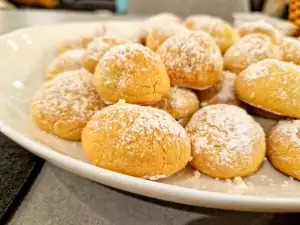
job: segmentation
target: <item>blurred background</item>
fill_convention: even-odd
[[[0,0],[1,4],[0,3],[1,8],[5,8],[9,9],[14,8],[33,8],[62,10],[86,10],[84,11],[106,10],[115,13],[120,13],[124,14],[132,12],[151,14],[163,11],[171,11],[182,16],[186,16],[187,12],[189,14],[197,12],[197,10],[201,9],[200,6],[209,5],[213,8],[221,10],[228,8],[233,8],[242,10],[243,11],[256,11],[263,12],[269,15],[287,18],[290,0],[212,0],[208,1],[204,0],[188,0],[184,1],[184,7],[182,7],[183,1],[181,0]],[[298,0],[294,0],[294,2],[299,2]],[[218,7],[222,4],[222,8]],[[200,7],[195,7],[197,5]]]
[[[126,16],[126,18],[130,16],[145,16],[162,12],[170,12],[176,14],[181,17],[185,17],[192,14],[199,14],[204,13],[220,17],[232,23],[236,26],[241,23],[253,20],[263,19],[281,30],[288,35],[299,36],[300,14],[300,0],[183,0],[97,0],[0,0],[0,9],[5,10],[25,10],[32,9],[45,12],[46,11],[81,12],[89,13],[90,14],[95,13],[99,15],[120,16]]]

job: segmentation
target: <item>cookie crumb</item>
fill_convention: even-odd
[[[226,179],[226,184],[228,185],[232,185],[232,180],[230,179]]]
[[[195,169],[193,173],[196,178],[199,178],[201,175],[202,174],[198,171],[196,170]]]
[[[260,175],[260,180],[262,181],[264,181],[269,178],[265,175]]]
[[[244,182],[242,178],[238,176],[239,177],[235,177],[233,180],[233,183],[236,184],[244,184]]]

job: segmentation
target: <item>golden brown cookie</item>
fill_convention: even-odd
[[[104,107],[104,103],[100,98],[92,84],[92,76],[85,70],[78,70],[66,72],[43,84],[43,85],[36,94],[31,105],[31,114],[33,120],[39,128],[47,132],[66,139],[77,141],[81,140],[81,132],[92,115],[97,111]]]
[[[167,24],[178,23],[178,25],[181,21],[179,17],[173,14],[169,13],[161,13],[150,17],[143,22],[142,23],[140,27],[139,27],[134,35],[134,39],[139,43],[145,45],[146,43],[147,36],[148,36],[153,27],[157,26],[158,24],[162,24],[169,25]]]
[[[160,23],[156,25],[150,30],[146,40],[146,46],[153,50],[154,51],[156,51],[160,45],[166,41],[169,38],[173,36],[178,35],[185,33],[189,32],[188,31],[183,25],[176,23],[167,23],[169,24],[164,23]]]
[[[237,97],[241,100],[251,105],[272,113],[284,116],[296,118],[300,118],[300,93],[299,89],[300,85],[300,67],[296,65],[274,59],[267,59],[251,65],[238,76],[235,83],[235,92]]]
[[[94,115],[88,123],[82,134],[82,145],[88,159],[92,161],[96,166],[121,173],[137,177],[154,180],[170,176],[186,166],[191,156],[191,146],[190,141],[183,127],[178,124],[167,112],[151,107],[141,106],[123,103],[118,103],[105,108]]]
[[[275,126],[269,131],[267,138],[267,154],[269,159],[274,167],[283,173],[296,179],[300,180],[300,124],[300,120],[282,120]]]
[[[108,36],[104,36],[95,39],[88,45],[86,50],[83,56],[82,61],[83,67],[87,69],[89,72],[94,73],[97,65],[99,61],[106,52],[111,48],[118,45],[122,44],[131,43],[131,41],[125,39],[117,38],[119,37]]]
[[[170,114],[176,119],[179,119],[189,117],[198,110],[200,106],[199,101],[196,94],[192,91],[184,88],[172,87],[171,87],[169,92],[167,96],[159,102],[153,106],[162,109],[166,111]]]
[[[258,170],[264,159],[266,150],[265,143],[265,135],[263,130],[257,122],[242,109],[234,105],[218,104],[204,107],[194,114],[185,129],[190,137],[192,144],[192,153],[193,159],[190,164],[202,173],[212,177],[224,178],[233,178],[239,176],[243,177],[248,176],[254,173]]]
[[[52,79],[58,75],[58,74],[69,71],[81,69],[82,67],[82,58],[85,52],[85,49],[71,49],[73,50],[69,50],[58,56],[52,61],[47,70],[46,75],[46,79],[48,80]]]
[[[252,64],[260,61],[264,59],[273,58],[280,58],[280,52],[278,46],[272,44],[269,37],[263,34],[249,34],[241,39],[226,52],[223,58],[224,60],[224,67],[228,70],[237,74],[238,74]]]
[[[243,24],[236,29],[241,37],[251,34],[257,33],[264,34],[270,37],[273,44],[280,44],[283,40],[283,34],[278,30],[270,24],[264,21],[260,20],[261,21],[248,22]]]
[[[209,16],[205,15],[193,15],[186,18],[185,23],[184,21],[186,27],[192,30],[202,30],[207,32],[213,37],[220,49],[222,53],[225,53],[227,49],[237,42],[239,37],[237,32],[235,30],[230,24],[219,18]]]
[[[96,69],[93,79],[93,83],[101,97],[104,101],[111,102],[117,102],[122,99],[129,103],[142,104],[154,104],[161,100],[168,93],[170,86],[170,82],[164,65],[158,56],[151,50],[139,44],[124,44],[112,48],[108,51],[105,54],[101,59]]]
[[[289,37],[285,37],[281,45],[280,44],[281,56],[282,57],[281,60],[284,61],[288,62],[292,62],[295,64],[300,65],[300,42],[298,39]]]
[[[219,80],[223,69],[223,60],[219,49],[215,42],[210,35],[202,31],[199,31],[171,37],[162,44],[157,51],[157,52],[161,57],[166,66],[168,74],[173,85],[201,90],[209,88]]]

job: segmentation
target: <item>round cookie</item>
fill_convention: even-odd
[[[31,114],[33,120],[39,128],[47,132],[69,140],[79,141],[81,138],[81,132],[92,115],[97,111],[104,107],[104,103],[100,98],[92,84],[92,76],[85,70],[77,70],[63,73],[51,80],[43,84],[43,85],[36,94],[31,105]]]
[[[300,118],[300,89],[299,91],[300,83],[300,67],[296,65],[274,59],[266,59],[250,66],[237,76],[235,84],[235,92],[237,97],[241,100],[251,105],[269,112],[276,114],[294,118]]]
[[[185,21],[185,26],[190,29],[193,30],[202,30],[207,32],[213,37],[220,49],[222,53],[225,53],[229,47],[230,47],[237,42],[239,37],[237,33],[233,27],[228,23],[223,20],[222,19],[204,15],[195,15],[188,17]]]
[[[58,74],[69,71],[81,69],[82,67],[82,58],[85,52],[85,49],[72,49],[74,50],[69,50],[58,56],[52,61],[47,70],[46,75],[46,79],[48,80],[52,79],[58,75]]]
[[[285,37],[281,45],[280,44],[281,56],[281,60],[284,61],[288,62],[292,62],[297,65],[300,65],[300,42],[298,39],[289,37]]]
[[[112,48],[104,54],[96,68],[96,69],[93,79],[93,83],[102,99],[107,102],[117,102],[122,99],[129,103],[140,104],[154,104],[161,100],[168,93],[170,86],[169,78],[164,65],[158,56],[153,51],[139,44],[124,44]]]
[[[200,24],[204,21],[210,21],[218,18],[216,17],[214,17],[207,14],[198,14],[196,15],[192,15],[185,18],[184,22],[184,26],[188,28],[188,29],[195,30],[201,30],[201,28],[197,26]]]
[[[280,58],[279,50],[278,46],[272,44],[269,37],[263,34],[249,34],[241,39],[226,52],[223,58],[224,60],[224,67],[230,71],[238,74],[245,69],[250,65],[264,59],[273,58]]]
[[[265,142],[265,135],[263,130],[257,122],[242,109],[234,105],[219,104],[204,107],[194,114],[185,129],[190,137],[192,144],[192,158],[191,165],[202,173],[212,177],[216,177],[224,179],[229,178],[249,176],[257,171],[264,160],[266,151]]]
[[[173,36],[185,33],[189,32],[188,31],[183,25],[175,23],[170,23],[166,24],[164,23],[160,23],[162,24],[158,24],[155,26],[150,30],[146,40],[146,46],[153,50],[154,51],[156,51],[160,45],[166,41],[169,38]]]
[[[267,154],[270,161],[274,167],[283,173],[296,179],[300,180],[300,132],[299,134],[300,128],[300,120],[285,120],[287,121],[282,120],[269,131],[267,138]]]
[[[151,107],[141,106],[123,103],[118,103],[107,107],[96,113],[91,119],[83,131],[82,136],[82,145],[88,159],[93,162],[96,166],[128,175],[154,180],[161,178],[167,177],[184,168],[190,159],[191,155],[191,146],[190,141],[185,131],[167,112]]]
[[[96,29],[95,31],[90,34],[81,35],[81,36],[63,41],[60,46],[59,49],[59,53],[61,54],[68,50],[84,48],[86,48],[91,41],[96,37],[100,37],[104,35],[106,32],[106,28],[105,26],[101,26],[101,27]]]
[[[171,37],[164,42],[159,48],[157,52],[161,57],[166,66],[172,85],[202,90],[210,87],[218,81],[221,75],[223,68],[223,60],[219,49],[215,42],[210,35],[202,31],[199,31]]]
[[[169,13],[161,13],[150,17],[143,22],[134,35],[135,37],[134,39],[139,43],[145,45],[146,43],[147,36],[148,36],[153,27],[157,26],[159,24],[163,24],[167,26],[170,24],[175,23],[180,23],[181,21],[179,17],[173,14]]]
[[[106,52],[111,48],[118,45],[127,43],[131,43],[131,41],[125,39],[121,39],[116,37],[110,36],[104,36],[102,37],[94,39],[88,46],[83,56],[82,61],[83,67],[89,71],[89,72],[94,73],[97,65],[99,61],[105,53]]]
[[[234,83],[237,75],[228,71],[223,71],[222,74],[221,78],[215,85],[208,89],[200,91],[198,91],[198,96],[200,100],[202,106],[210,105],[215,104],[221,104],[219,103],[228,104],[239,105],[239,100],[235,98],[234,89]]]
[[[238,27],[237,30],[241,38],[242,37],[250,34],[257,33],[264,34],[270,37],[273,44],[280,44],[283,40],[283,35],[280,31],[275,28],[270,24],[264,21],[263,21],[259,20],[261,21],[249,22],[245,23]]]
[[[179,119],[188,117],[188,118],[192,116],[199,108],[199,101],[196,94],[192,91],[184,88],[172,87],[171,87],[169,92],[167,96],[155,105],[154,106],[158,108],[162,109],[166,111],[170,114],[176,119]]]

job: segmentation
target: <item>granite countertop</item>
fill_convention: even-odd
[[[119,191],[96,183],[72,174],[54,166],[46,162],[26,196],[8,222],[9,225],[75,225],[79,224],[90,225],[102,224],[107,225],[119,224],[124,225],[146,224],[157,225],[169,224],[184,225],[236,225],[240,224],[245,225],[262,225],[297,224],[300,217],[298,214],[277,214],[279,215],[268,214],[226,211],[189,206],[156,200]],[[75,13],[39,11],[0,11],[1,33],[7,32],[14,29],[39,24],[65,22],[69,21],[96,20],[98,17],[103,19],[107,18],[98,14],[86,13]]]

